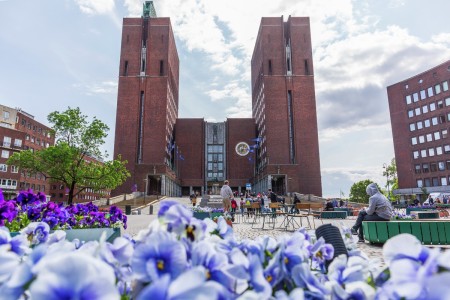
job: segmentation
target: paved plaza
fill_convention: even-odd
[[[286,234],[291,235],[292,231],[287,231],[283,229],[279,229],[284,218],[278,217],[275,225],[275,229],[261,229],[262,225],[261,221],[253,226],[249,223],[248,223],[246,219],[240,216],[235,218],[235,223],[233,223],[233,229],[237,237],[241,239],[255,239],[258,237],[267,235],[275,238],[276,239]],[[143,207],[141,210],[141,215],[132,215],[128,216],[128,228],[124,231],[134,237],[140,230],[147,228],[151,221],[155,220],[160,206],[159,202],[153,205],[153,214],[149,215],[150,209],[149,207]],[[380,265],[384,264],[382,257],[382,245],[372,245],[368,243],[360,243],[357,247],[361,250],[371,259],[379,259]],[[323,220],[324,224],[330,223],[340,228],[342,226],[350,227],[354,224],[355,220],[353,217],[352,219],[338,220]],[[191,206],[190,199],[186,197],[184,198],[165,198],[168,199],[175,200],[187,206]],[[317,227],[321,225],[321,220],[315,220]],[[266,224],[265,228],[272,227],[272,224]],[[305,224],[305,219],[302,223]]]

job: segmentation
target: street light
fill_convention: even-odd
[[[389,183],[389,178],[388,167],[386,163],[383,163],[383,167],[386,171],[385,170],[386,174],[387,185],[388,195],[388,199],[390,198]]]
[[[144,181],[145,188],[144,191],[145,189],[144,196],[144,205],[146,201],[147,187],[147,183],[148,179],[146,178],[145,177],[143,181]]]

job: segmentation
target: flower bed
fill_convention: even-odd
[[[6,226],[12,232],[17,232],[25,228],[32,222],[43,222],[47,224],[51,230],[64,230],[94,228],[119,228],[122,226],[126,228],[127,217],[123,214],[121,210],[115,206],[111,206],[108,212],[100,212],[98,207],[91,202],[86,204],[80,204],[64,206],[62,203],[46,202],[46,198],[44,194],[39,192],[35,194],[31,191],[21,191],[15,199],[11,200],[5,200],[0,189],[0,226]]]
[[[290,236],[282,236],[277,240],[266,236],[253,240],[238,240],[222,216],[217,221],[194,219],[191,211],[173,201],[162,201],[157,220],[151,223],[148,229],[142,231],[133,239],[120,237],[110,244],[104,240],[82,243],[78,241],[69,242],[64,239],[65,232],[59,230],[51,235],[45,223],[31,223],[21,235],[11,238],[5,226],[0,228],[0,288],[2,297],[15,300],[25,294],[24,298],[37,299],[136,299],[326,299],[440,299],[450,293],[450,287],[447,283],[450,276],[450,252],[440,253],[438,249],[423,248],[414,236],[402,234],[386,242],[383,251],[389,269],[379,271],[373,262],[355,248],[354,237],[347,228],[342,234],[349,254],[334,257],[334,249],[321,238],[317,240],[312,233],[301,229]]]

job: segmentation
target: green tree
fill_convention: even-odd
[[[397,200],[398,196],[394,196],[393,191],[393,190],[398,189],[398,183],[397,170],[395,158],[392,158],[392,159],[389,165],[385,165],[383,166],[384,170],[382,175],[386,177],[386,187],[388,191],[387,197],[392,200]]]
[[[350,190],[349,200],[352,202],[364,203],[368,203],[369,202],[369,198],[370,196],[366,193],[366,189],[369,184],[374,182],[368,179],[366,180],[360,181],[353,184]]]
[[[82,114],[79,108],[69,108],[63,112],[56,111],[49,114],[48,120],[52,125],[53,132],[56,140],[55,145],[34,152],[27,150],[16,153],[9,158],[7,164],[17,166],[25,172],[36,174],[40,173],[52,182],[60,182],[65,184],[68,189],[68,203],[72,204],[74,197],[88,188],[98,191],[104,189],[113,189],[124,182],[130,175],[125,166],[126,161],[122,161],[120,156],[115,160],[103,162],[93,161],[88,157],[93,157],[100,161],[107,156],[106,151],[103,157],[99,147],[102,145],[109,129],[107,125],[95,118],[89,123],[86,116]]]

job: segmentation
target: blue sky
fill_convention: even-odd
[[[170,17],[175,35],[180,61],[180,102],[179,117],[203,117],[211,121],[222,121],[227,117],[251,117],[250,61],[261,16],[309,16],[311,21],[323,191],[324,196],[338,196],[341,189],[347,197],[351,186],[356,180],[371,179],[384,186],[382,163],[388,163],[394,155],[386,91],[387,86],[426,70],[450,58],[450,27],[448,23],[449,1],[385,0],[352,1],[348,0],[283,0],[279,1],[259,0],[154,0],[158,16]],[[122,17],[139,16],[142,8],[142,0],[0,0],[0,104],[21,108],[36,116],[37,120],[46,123],[46,117],[50,112],[77,106],[90,117],[96,116],[109,125],[110,130],[105,149],[112,157],[113,147]]]

